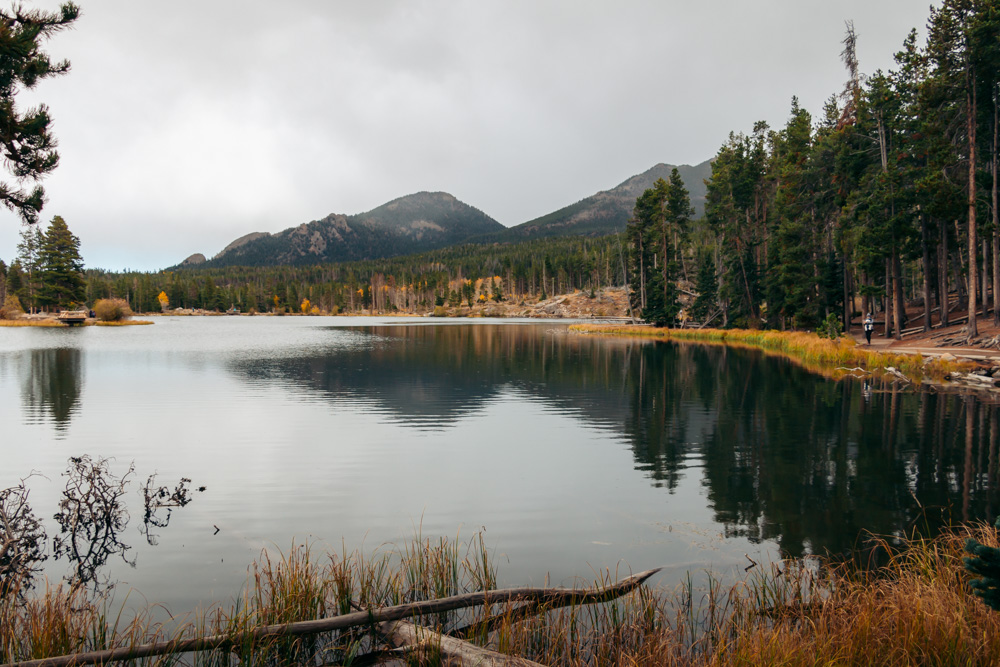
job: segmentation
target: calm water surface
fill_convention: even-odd
[[[69,456],[111,457],[118,475],[135,465],[128,501],[133,521],[122,538],[137,566],[109,560],[109,577],[176,612],[232,597],[245,581],[247,566],[264,549],[286,549],[303,541],[339,551],[405,541],[414,536],[468,536],[482,529],[498,556],[503,584],[566,583],[608,568],[622,572],[664,565],[663,584],[705,567],[724,572],[783,554],[841,553],[862,543],[866,531],[888,536],[937,528],[946,521],[992,519],[997,509],[997,406],[955,395],[904,392],[851,380],[831,382],[758,352],[569,334],[564,324],[495,322],[465,323],[342,318],[238,318],[159,318],[147,327],[60,329],[0,329],[0,489],[28,476],[35,513],[48,519],[57,508]],[[163,485],[188,477],[207,488],[156,532],[155,547],[141,534],[142,482],[154,471]],[[65,574],[63,562],[48,562],[49,577]]]

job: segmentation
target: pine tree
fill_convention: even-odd
[[[23,292],[18,294],[24,307],[32,311],[38,305],[37,298],[40,262],[40,253],[42,242],[42,233],[38,226],[25,224],[20,231],[20,240],[17,245],[18,261],[24,276],[22,288]]]
[[[659,179],[637,199],[633,217],[627,229],[631,250],[631,290],[630,297],[633,309],[639,311],[643,319],[658,326],[671,326],[680,310],[676,285],[677,263],[675,257],[676,244],[671,242],[671,238],[679,238],[681,231],[680,227],[686,220],[690,207],[686,202],[686,192],[678,174],[674,190],[664,179]]]
[[[790,118],[785,128],[776,138],[774,153],[774,171],[778,181],[774,202],[774,221],[769,236],[775,240],[768,264],[767,304],[769,311],[779,313],[783,326],[812,328],[818,323],[816,259],[817,246],[814,201],[809,172],[812,149],[811,115],[800,107],[797,99],[793,98]]]
[[[15,259],[8,268],[6,279],[6,294],[9,296],[17,296],[20,301],[24,293],[24,279],[19,260]]]
[[[9,11],[0,11],[0,128],[0,155],[15,179],[15,184],[0,183],[0,204],[19,215],[25,223],[36,223],[45,200],[44,189],[36,183],[30,190],[26,182],[37,181],[58,166],[56,142],[50,131],[51,118],[45,104],[22,112],[16,107],[15,98],[21,91],[32,89],[38,81],[69,72],[69,61],[51,62],[47,54],[40,50],[40,43],[73,23],[79,15],[79,7],[68,1],[55,13],[25,9],[17,4]]]
[[[705,216],[721,248],[719,298],[722,305],[724,326],[759,327],[762,322],[762,301],[758,267],[767,264],[768,250],[766,223],[772,197],[770,182],[767,178],[769,128],[766,123],[757,122],[752,136],[731,133],[727,142],[719,151],[712,165],[712,174],[707,186]]]
[[[78,306],[84,301],[86,288],[83,277],[83,261],[79,252],[79,239],[71,233],[62,216],[55,216],[51,221],[47,230],[42,236],[39,257],[39,288],[38,301],[41,306],[59,308]]]
[[[717,288],[716,268],[709,252],[702,252],[699,258],[699,265],[696,284],[697,297],[691,309],[691,315],[698,322],[705,324],[707,319],[717,307]]]

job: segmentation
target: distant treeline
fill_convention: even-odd
[[[195,308],[211,310],[239,309],[244,312],[299,311],[305,302],[308,309],[315,308],[322,312],[413,311],[477,300],[538,298],[577,290],[595,290],[624,283],[622,239],[616,234],[602,237],[571,237],[543,239],[510,244],[468,244],[397,258],[306,266],[187,268],[166,272],[110,272],[90,269],[86,274],[87,302],[111,296],[126,298],[134,310],[145,312],[160,311],[159,293],[164,293],[170,308]]]

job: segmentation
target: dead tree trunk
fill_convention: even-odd
[[[440,664],[450,666],[474,665],[478,667],[543,667],[540,663],[486,649],[465,641],[436,632],[428,628],[416,625],[406,620],[385,622],[379,625],[379,632],[391,646],[417,652],[424,652],[428,657],[433,656],[440,658]]]

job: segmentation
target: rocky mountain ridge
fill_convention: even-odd
[[[354,215],[334,214],[274,233],[254,232],[238,237],[210,260],[196,252],[178,267],[243,265],[258,266],[292,264],[309,264],[382,258],[415,253],[467,242],[515,242],[535,238],[578,235],[603,235],[623,230],[632,212],[636,198],[659,178],[668,179],[674,165],[660,163],[608,190],[602,191],[552,213],[507,229],[488,215],[445,192],[420,192],[395,199],[367,212]],[[711,174],[710,160],[694,166],[682,165],[676,167],[689,190],[696,217],[702,215],[706,190],[704,182]]]

